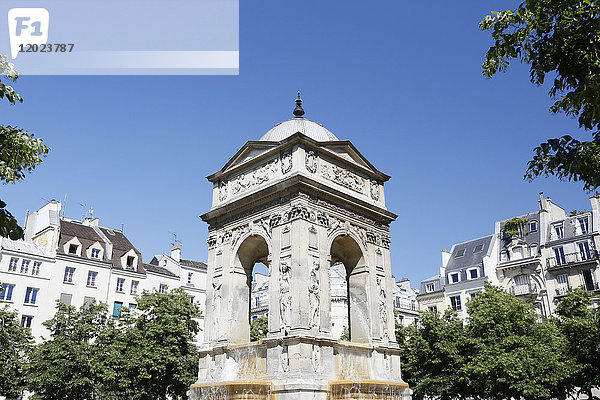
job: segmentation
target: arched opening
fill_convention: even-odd
[[[233,308],[232,335],[232,343],[246,343],[250,341],[250,327],[251,321],[256,311],[261,307],[256,307],[257,303],[256,297],[258,290],[260,298],[260,293],[265,292],[264,294],[268,296],[269,263],[268,260],[269,251],[268,244],[262,236],[258,235],[253,235],[245,239],[240,245],[236,253],[234,261],[234,277],[233,298],[234,304]],[[268,315],[268,299],[262,300],[267,306],[265,315]]]
[[[347,235],[341,235],[336,237],[332,243],[330,252],[331,258],[331,266],[341,262],[345,266],[346,276],[347,304],[348,322],[348,333],[350,341],[359,342],[368,342],[369,334],[369,312],[367,296],[368,274],[363,254],[357,242],[351,237]]]

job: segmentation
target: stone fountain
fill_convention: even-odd
[[[190,389],[189,395],[192,400],[208,399],[410,399],[410,389],[402,379],[399,349],[394,337],[389,225],[397,216],[385,208],[384,183],[390,178],[375,168],[349,141],[341,141],[321,125],[305,118],[299,96],[293,118],[277,125],[259,140],[247,142],[222,169],[207,178],[213,183],[212,209],[201,218],[209,224],[208,272],[205,317],[205,343],[201,346],[198,380]],[[262,263],[269,268],[269,327],[267,337],[257,342],[249,342],[249,312],[252,269],[256,263]],[[329,267],[341,261],[347,270],[350,342],[335,340],[331,333]]]

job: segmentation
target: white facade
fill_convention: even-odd
[[[414,289],[410,286],[410,279],[402,279],[397,281],[393,291],[394,301],[394,308],[397,321],[406,327],[416,322],[419,316],[419,307],[417,299],[418,291]]]
[[[87,219],[82,222],[60,217],[61,203],[53,201],[27,217],[25,232],[25,240],[15,241],[0,237],[0,281],[3,286],[0,296],[0,303],[18,312],[23,326],[30,328],[33,336],[38,341],[49,337],[49,331],[41,324],[54,315],[57,301],[77,307],[94,300],[107,304],[111,313],[118,319],[121,307],[135,308],[137,304],[136,297],[145,290],[161,291],[172,288],[181,287],[203,308],[204,302],[206,267],[204,263],[179,259],[180,249],[175,249],[171,256],[157,256],[152,261],[165,261],[165,267],[142,263],[141,255],[120,231],[99,226],[98,219]],[[196,340],[201,341],[203,337],[201,331]],[[199,320],[201,328],[204,320]]]

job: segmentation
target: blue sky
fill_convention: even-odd
[[[515,64],[508,72],[489,79],[482,78],[480,65],[492,38],[478,29],[478,22],[491,10],[515,7],[516,1],[418,2],[381,1],[377,2],[327,2],[311,0],[297,2],[265,1],[240,3],[240,76],[72,77],[23,76],[15,85],[26,101],[16,106],[0,103],[3,123],[21,126],[41,137],[53,149],[43,163],[20,184],[2,186],[1,197],[22,223],[27,209],[35,210],[51,199],[61,200],[67,194],[66,216],[81,218],[83,203],[93,208],[102,225],[121,228],[149,262],[153,254],[170,252],[171,231],[182,241],[183,258],[206,260],[207,227],[198,217],[210,208],[211,185],[204,177],[220,169],[247,140],[257,140],[275,124],[290,117],[297,89],[301,90],[307,117],[323,124],[340,139],[349,139],[377,168],[393,177],[386,185],[387,208],[400,216],[391,228],[392,271],[397,278],[409,277],[415,287],[420,280],[439,273],[440,251],[456,243],[493,233],[494,221],[537,210],[538,192],[542,191],[567,210],[591,208],[580,183],[559,182],[554,178],[524,182],[522,177],[533,147],[547,138],[569,134],[586,137],[574,120],[549,114],[547,90],[529,84],[527,67]]]

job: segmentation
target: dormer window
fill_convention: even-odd
[[[457,250],[456,255],[455,253],[455,257],[461,257],[465,255],[465,250],[464,248],[462,249]]]
[[[448,276],[450,276],[450,281],[451,283],[455,283],[459,282],[460,278],[460,277],[459,273],[452,273]]]
[[[135,258],[132,256],[127,256],[126,264],[126,268],[129,269],[134,269],[134,262]]]
[[[434,291],[435,290],[435,286],[433,282],[426,284],[425,291],[429,293]]]
[[[473,253],[477,253],[482,251],[484,246],[483,244],[479,244],[475,246]]]
[[[91,258],[99,259],[100,257],[100,250],[98,249],[92,249],[91,252]]]
[[[553,229],[555,234],[555,238],[558,239],[562,239],[564,236],[563,224],[561,223],[559,224],[557,224],[553,225]]]
[[[537,221],[530,221],[529,224],[529,232],[536,232],[537,230]]]
[[[68,253],[71,254],[77,254],[78,252],[78,245],[73,243],[69,245],[69,248]]]
[[[581,234],[586,234],[589,232],[588,217],[583,217],[578,219],[579,227],[580,225]]]

